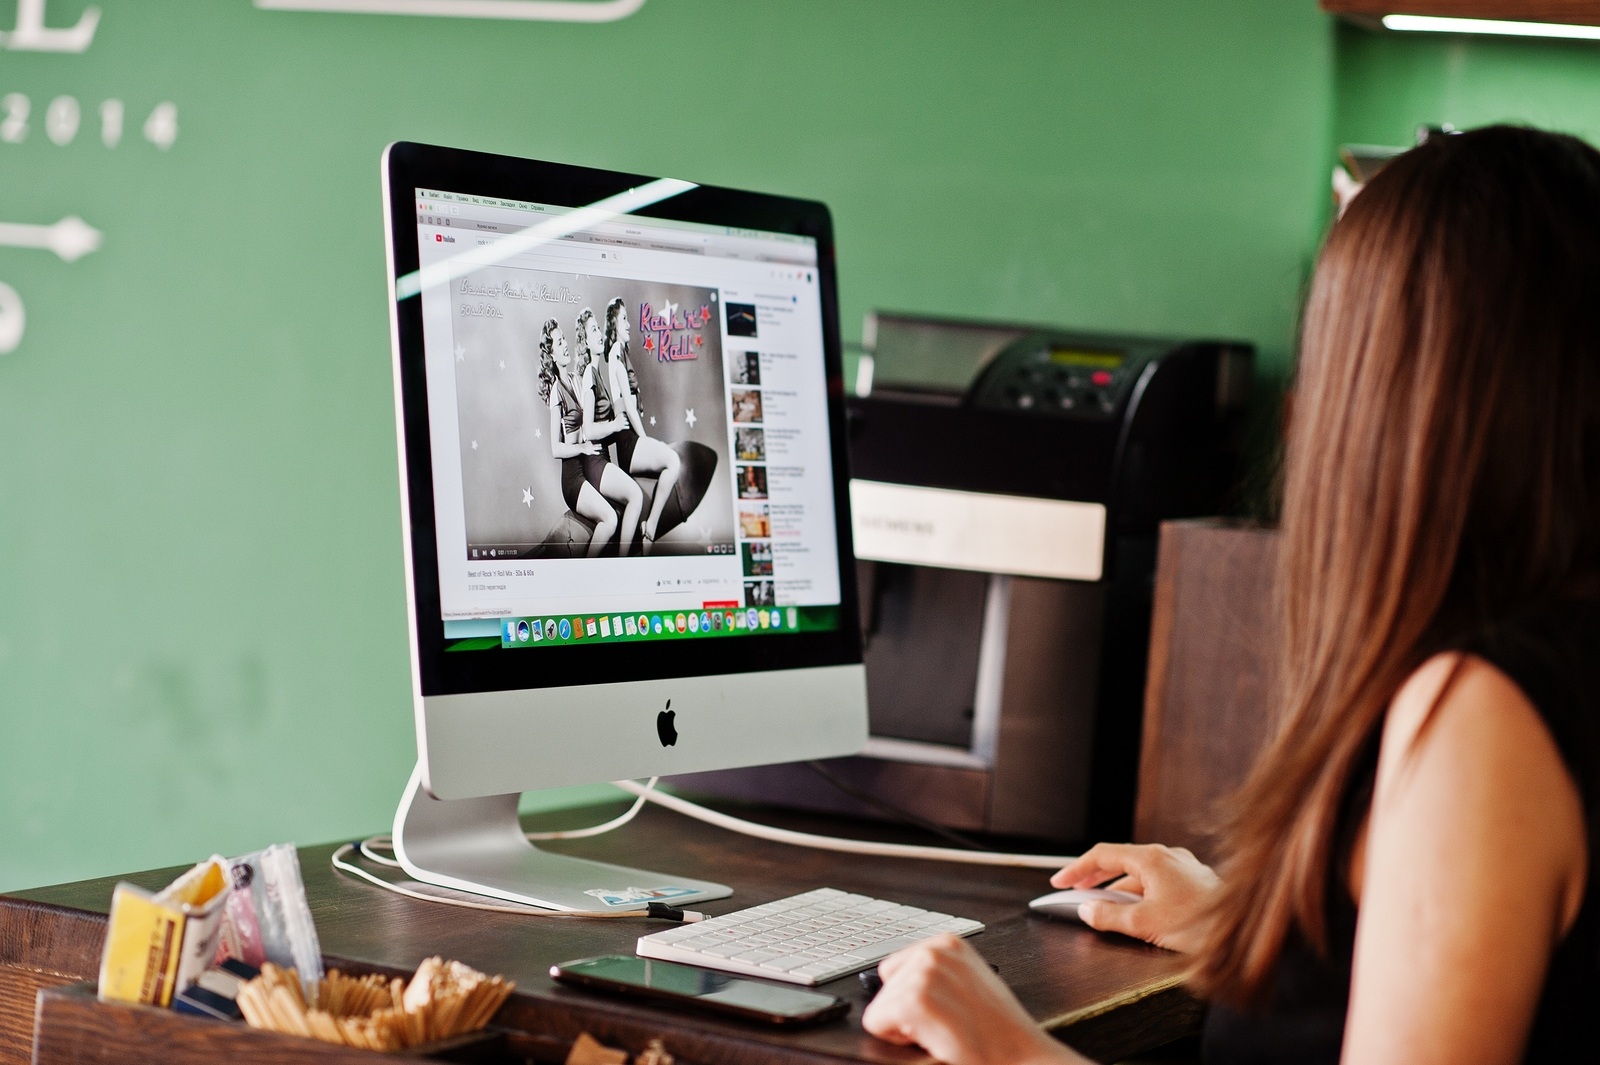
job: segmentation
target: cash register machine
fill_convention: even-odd
[[[1131,827],[1158,522],[1225,511],[1236,473],[1238,434],[1249,394],[1253,349],[1244,342],[1144,337],[876,312],[866,319],[862,361],[850,406],[853,509],[872,732],[862,756],[812,766],[793,765],[696,775],[679,783],[725,796],[866,816],[903,815],[949,828],[1077,845],[1127,837]]]

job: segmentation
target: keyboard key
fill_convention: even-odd
[[[798,957],[790,955],[780,955],[776,957],[758,962],[761,968],[781,973],[813,964],[816,959]]]
[[[921,941],[922,937],[886,940],[873,944],[870,950],[860,951],[845,955],[841,960],[848,960],[852,959],[859,962],[863,967],[868,963],[880,960],[899,950]]]
[[[782,956],[781,952],[769,950],[751,950],[731,957],[732,960],[749,964],[758,964]]]

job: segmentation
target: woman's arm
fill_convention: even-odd
[[[628,383],[626,371],[621,368],[619,359],[613,358],[608,361],[611,368],[612,395],[616,398],[615,405],[622,413],[627,423],[641,439],[649,436],[642,422],[637,403],[637,398]]]
[[[595,397],[591,365],[581,376],[580,387],[583,433],[587,440],[596,441],[607,438],[617,430],[619,421],[615,418],[600,421],[595,418]],[[615,402],[612,409],[615,413]]]
[[[1397,694],[1385,724],[1376,789],[1362,846],[1350,872],[1360,898],[1351,998],[1342,1061],[1364,1063],[1511,1065],[1521,1060],[1552,951],[1575,919],[1584,894],[1587,863],[1585,823],[1578,792],[1541,717],[1520,690],[1498,670],[1478,659],[1440,656],[1425,664]]]
[[[946,935],[911,947],[888,958],[879,967],[885,986],[863,1016],[865,1030],[891,1042],[919,1044],[939,1060],[954,1065],[1000,1065],[1004,1063],[1079,1063],[1085,1060],[1042,1032],[968,943]],[[1094,928],[1118,931],[1176,949],[1192,949],[1203,933],[1203,917],[1219,884],[1216,875],[1185,849],[1101,843],[1055,874],[1050,883],[1057,887],[1096,886],[1115,877],[1120,888],[1144,895],[1140,903],[1084,903],[1079,910],[1079,918]]]
[[[863,1013],[862,1026],[875,1036],[897,1044],[918,1044],[938,1061],[952,1065],[1084,1065],[1088,1060],[1050,1037],[1026,1013],[1011,992],[967,942],[945,934],[893,954],[878,966],[885,985]]]
[[[879,965],[885,986],[863,1016],[865,1030],[893,1043],[916,1043],[950,1065],[1000,1065],[1004,1063],[1080,1063],[1086,1060],[1043,1033],[968,943],[946,935],[903,950]],[[1114,879],[1117,887],[1144,896],[1139,903],[1083,903],[1078,917],[1093,928],[1121,932],[1177,950],[1192,950],[1203,937],[1205,915],[1220,883],[1214,872],[1185,849],[1152,845],[1098,844],[1050,878],[1055,888],[1093,887]]]
[[[569,443],[565,440],[557,403],[552,402],[549,406],[551,420],[550,431],[550,438],[552,454],[558,460],[583,455],[596,453],[599,449],[598,445],[589,442]]]

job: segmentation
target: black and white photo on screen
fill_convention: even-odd
[[[468,555],[493,550],[496,557],[543,558],[732,552],[735,527],[728,435],[717,291],[704,287],[488,266],[452,283],[454,362]]]

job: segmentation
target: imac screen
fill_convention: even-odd
[[[838,629],[841,599],[817,244],[804,236],[633,216],[586,222],[568,208],[431,189],[415,189],[421,269],[454,261],[450,283],[424,288],[422,310],[441,610],[446,651],[528,650],[641,641],[728,639]],[[506,240],[514,253],[491,252]]]

